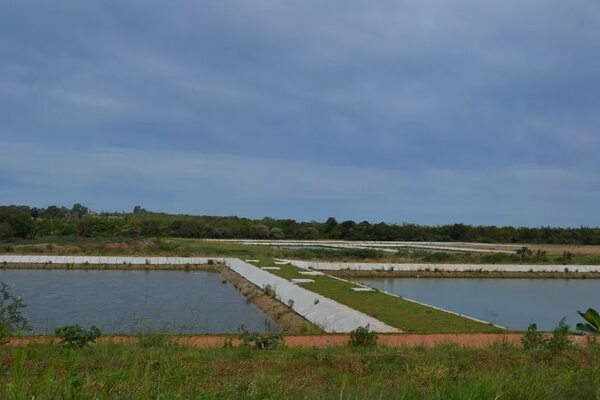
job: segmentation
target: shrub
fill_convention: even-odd
[[[8,338],[23,331],[27,331],[31,329],[28,320],[22,315],[21,310],[26,307],[21,297],[15,296],[10,293],[8,284],[4,282],[0,281],[0,344],[7,342]]]
[[[570,339],[570,328],[568,324],[567,325],[563,317],[553,332],[550,338],[547,343],[547,348],[553,353],[558,353],[569,348],[573,345]]]
[[[264,286],[263,290],[265,294],[273,298],[275,298],[277,294],[275,288],[273,288],[270,284],[266,284],[268,285]]]
[[[545,349],[554,354],[561,352],[571,347],[572,343],[570,339],[570,328],[563,317],[548,339],[537,330],[537,325],[534,323],[530,324],[526,333],[522,339],[522,344],[525,349]]]
[[[94,325],[92,325],[88,331],[77,324],[75,325],[69,325],[55,329],[55,335],[58,336],[62,343],[70,346],[83,347],[89,343],[93,343],[97,338],[101,336],[101,330]]]
[[[249,332],[243,324],[239,329],[240,333],[239,338],[243,346],[250,347],[259,350],[270,350],[279,348],[282,344],[283,340],[283,334],[264,333],[262,334],[254,332]]]
[[[364,327],[359,327],[354,330],[350,333],[350,340],[349,344],[352,346],[359,347],[372,346],[376,345],[378,338],[376,333],[370,330],[370,326],[368,325]]]
[[[527,331],[521,340],[522,344],[525,349],[530,349],[541,348],[545,346],[546,341],[542,334],[537,330],[537,324],[531,323],[528,327]]]

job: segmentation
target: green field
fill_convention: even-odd
[[[0,347],[0,398],[8,400],[103,399],[109,400],[208,399],[595,399],[600,397],[600,346],[577,348],[554,354],[545,350],[527,351],[508,345],[499,345],[478,349],[468,349],[447,345],[434,348],[396,348],[380,346],[369,348],[340,347],[321,349],[283,349],[262,351],[244,347],[199,349],[165,344],[156,346],[98,344],[81,349],[47,345],[33,345],[26,348]]]

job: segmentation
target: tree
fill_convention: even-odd
[[[270,230],[269,229],[266,225],[259,224],[257,225],[252,225],[250,229],[250,234],[252,238],[257,239],[268,239],[270,234]]]
[[[146,212],[146,209],[145,209],[138,205],[136,205],[133,210],[134,215],[135,214],[137,214],[141,213]]]
[[[9,290],[9,286],[4,282],[0,281],[0,344],[5,343],[8,339],[8,338],[24,331],[27,331],[31,329],[28,321],[22,314],[21,310],[26,307],[21,297],[12,295]]]
[[[230,228],[226,226],[222,225],[219,226],[211,230],[211,235],[216,238],[228,238],[232,237],[232,233]]]
[[[14,236],[18,238],[30,238],[33,234],[34,224],[29,212],[18,207],[14,206],[8,206],[6,207],[0,207],[0,223],[7,223],[10,227]]]
[[[13,232],[11,226],[6,222],[1,222],[0,225],[0,242],[4,241],[8,241],[12,239],[14,236],[13,237]]]
[[[79,217],[77,218],[81,218],[86,215],[89,214],[89,208],[84,206],[83,205],[79,203],[75,203],[72,208],[72,211]]]
[[[330,232],[338,225],[336,218],[332,217],[330,217],[326,220],[325,225],[325,232],[329,233]]]
[[[270,230],[270,236],[271,238],[276,240],[280,240],[285,238],[285,236],[284,232],[279,228],[275,227]]]
[[[310,240],[314,240],[318,239],[319,233],[317,229],[313,227],[309,227],[307,228],[301,232],[301,238],[303,239]]]

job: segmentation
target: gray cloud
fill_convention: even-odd
[[[24,0],[7,4],[0,15],[0,141],[22,158],[9,155],[2,160],[3,197],[18,202],[49,198],[95,201],[96,208],[123,208],[142,199],[160,209],[167,203],[189,211],[212,210],[219,213],[276,214],[307,218],[340,215],[357,218],[438,222],[452,221],[578,225],[597,223],[599,183],[591,171],[599,170],[600,46],[600,4],[590,1],[574,3],[562,0],[514,2],[446,1],[315,2],[257,1],[253,2],[129,1],[86,2],[60,1],[45,3]],[[36,143],[29,151],[22,143]],[[201,203],[191,197],[203,196]]]

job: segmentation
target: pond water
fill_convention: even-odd
[[[95,324],[105,333],[133,333],[155,331],[185,333],[236,333],[242,323],[251,331],[279,331],[277,324],[253,304],[247,303],[245,297],[229,283],[223,283],[223,278],[219,273],[202,271],[110,271],[88,270],[0,270],[0,280],[11,285],[11,293],[22,296],[27,306],[23,311],[33,326],[32,334],[52,334],[57,327],[69,324],[79,324],[86,327]]]
[[[355,281],[392,293],[466,315],[501,325],[513,330],[526,330],[530,323],[535,322],[540,330],[552,330],[557,324],[564,317],[574,330],[576,323],[583,321],[575,311],[580,310],[584,311],[590,307],[600,310],[600,280],[575,279],[571,280],[555,279],[435,279],[419,278],[360,278]]]

